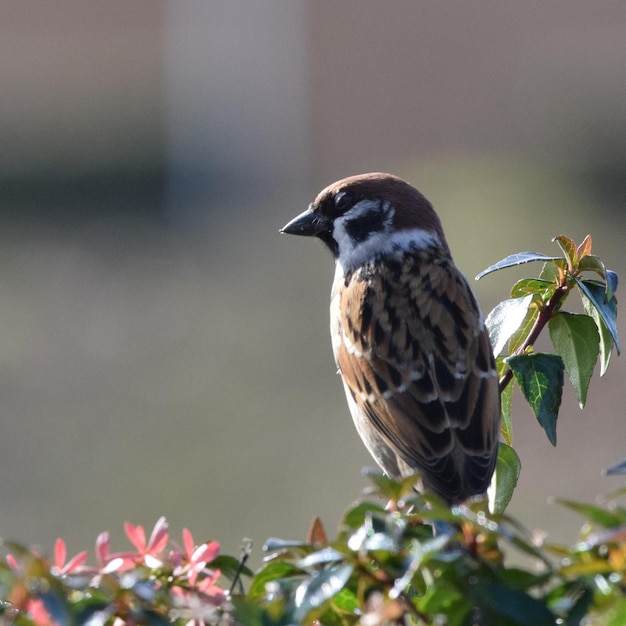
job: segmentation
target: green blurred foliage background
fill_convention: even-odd
[[[550,238],[562,232],[579,241],[589,232],[608,267],[626,275],[622,252],[626,220],[626,5],[618,1],[592,5],[584,0],[508,4],[356,0],[324,1],[133,0],[86,3],[76,0],[0,0],[0,123],[2,142],[0,157],[0,536],[50,548],[58,535],[74,550],[86,548],[101,530],[109,529],[121,546],[123,520],[150,525],[164,513],[177,533],[187,525],[198,540],[218,538],[227,552],[236,552],[242,537],[253,537],[258,551],[267,535],[302,538],[313,515],[321,515],[330,529],[366,484],[359,468],[372,464],[353,429],[332,359],[326,319],[333,261],[320,244],[278,236],[278,228],[307,205],[321,187],[343,176],[373,170],[391,171],[409,179],[436,204],[457,262],[469,277],[509,253],[528,249],[557,254]],[[554,539],[572,539],[580,521],[549,501],[550,495],[589,500],[620,485],[620,479],[602,477],[601,470],[626,456],[624,361],[616,358],[605,379],[593,379],[586,410],[579,411],[572,389],[567,389],[558,429],[559,445],[554,450],[518,396],[513,435],[524,469],[510,511],[530,527],[545,527]],[[485,312],[506,296],[514,279],[540,269],[530,266],[483,279],[475,288]]]

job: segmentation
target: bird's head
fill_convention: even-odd
[[[435,247],[448,249],[440,221],[431,204],[419,191],[402,179],[386,173],[368,173],[339,180],[322,190],[306,210],[281,228],[282,233],[317,237],[324,242],[344,269],[353,268],[385,255],[417,248]]]

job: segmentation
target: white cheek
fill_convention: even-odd
[[[400,253],[440,246],[441,242],[436,233],[417,228],[413,229],[407,229],[395,232],[382,232],[373,234],[364,241],[356,242],[346,232],[344,219],[340,218],[335,220],[333,236],[338,245],[338,254],[337,261],[338,271],[344,272],[362,265],[380,256]]]

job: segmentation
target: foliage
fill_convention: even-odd
[[[88,554],[85,550],[66,561],[66,543],[61,539],[57,540],[52,560],[16,544],[5,544],[6,562],[0,569],[0,622],[23,626],[43,626],[79,624],[94,626],[109,624],[117,626],[136,624],[159,626],[164,624],[215,623],[228,611],[228,592],[217,584],[220,579],[242,573],[251,574],[244,564],[231,557],[219,555],[219,544],[215,541],[195,545],[191,533],[184,529],[182,546],[170,541],[166,519],[159,518],[147,542],[143,527],[125,523],[125,533],[135,549],[127,552],[110,553],[109,532],[102,532],[96,540],[95,553],[98,563],[96,567],[86,565]]]
[[[375,488],[369,493],[388,503],[386,509],[370,498],[349,508],[342,518],[336,538],[329,540],[321,521],[314,519],[305,541],[267,540],[267,559],[255,575],[245,566],[249,545],[240,559],[221,555],[216,541],[197,544],[185,529],[182,547],[170,540],[166,521],[160,518],[147,541],[143,528],[127,523],[124,530],[134,549],[128,552],[110,553],[108,532],[96,540],[96,567],[88,566],[86,551],[66,560],[64,541],[58,539],[52,560],[15,544],[5,544],[6,560],[0,567],[0,621],[20,626],[85,625],[240,624],[247,626],[288,626],[293,624],[382,626],[388,624],[468,626],[473,625],[532,626],[581,624],[615,626],[626,623],[626,508],[619,503],[626,490],[610,495],[602,506],[560,501],[585,520],[578,542],[571,546],[548,543],[538,533],[530,534],[504,512],[516,486],[521,464],[512,444],[513,434],[511,403],[513,384],[517,384],[551,443],[557,445],[557,420],[566,372],[582,409],[595,365],[599,360],[601,376],[606,372],[613,348],[619,353],[616,314],[617,275],[592,253],[590,236],[578,245],[564,235],[554,238],[563,255],[551,257],[533,252],[514,254],[489,267],[478,278],[502,268],[538,261],[543,264],[539,277],[517,281],[508,299],[497,305],[486,321],[497,358],[503,413],[501,443],[496,473],[487,497],[450,509],[431,494],[416,494],[414,476],[397,482],[377,473],[369,474]],[[546,325],[555,350],[552,354],[535,352],[534,344]],[[573,290],[581,295],[584,314],[564,311],[562,307]],[[515,555],[523,557],[526,567],[507,563]],[[613,473],[626,473],[626,462],[609,469]],[[252,576],[245,592],[240,576]]]

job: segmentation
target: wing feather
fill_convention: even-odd
[[[451,503],[486,491],[495,463],[500,414],[500,400],[494,362],[486,329],[471,289],[448,255],[429,250],[419,250],[387,263],[378,261],[360,268],[348,276],[341,277],[342,284],[333,291],[333,343],[336,361],[359,418],[372,428],[384,444],[386,459],[393,452],[397,461],[388,468],[377,458],[382,467],[392,475],[419,470],[425,484]],[[362,438],[372,437],[359,428]]]

